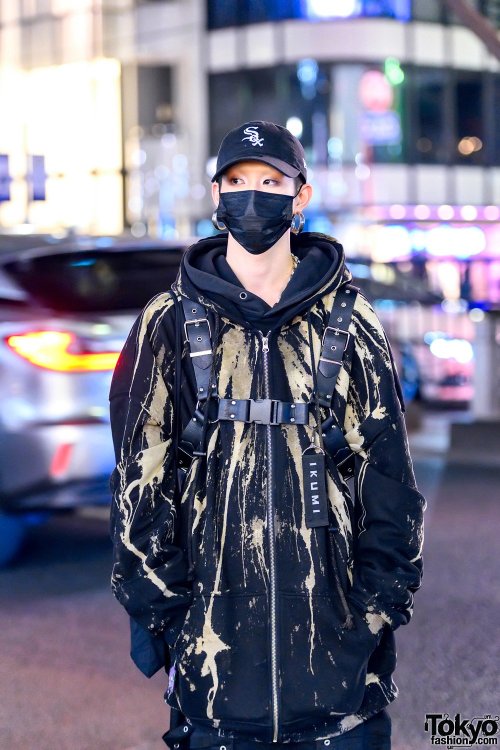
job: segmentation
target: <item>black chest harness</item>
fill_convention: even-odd
[[[354,468],[354,455],[345,439],[343,431],[334,413],[333,406],[335,387],[345,354],[351,342],[352,337],[348,330],[357,294],[360,290],[352,284],[343,284],[337,289],[327,325],[324,330],[315,381],[317,398],[310,402],[286,402],[274,399],[232,399],[220,398],[215,392],[218,385],[212,384],[209,395],[210,376],[213,360],[212,334],[205,307],[196,301],[182,296],[185,342],[189,347],[197,387],[197,402],[194,414],[182,433],[178,447],[179,482],[180,486],[193,457],[206,455],[203,444],[205,411],[208,408],[208,419],[210,423],[222,420],[252,422],[274,425],[281,424],[309,424],[309,414],[318,404],[329,410],[330,416],[321,423],[322,442],[326,450],[332,457],[344,478],[352,477]]]

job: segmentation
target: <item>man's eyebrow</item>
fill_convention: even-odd
[[[271,176],[274,178],[281,178],[285,176],[278,170],[271,166],[269,166],[265,169],[261,169],[261,175],[266,177]],[[228,168],[224,174],[227,177],[231,175],[238,174],[245,174],[248,168],[244,167],[240,167],[237,165],[233,165]]]

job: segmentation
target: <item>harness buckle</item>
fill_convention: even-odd
[[[189,320],[185,320],[184,325],[185,338],[185,342],[189,342],[189,336],[187,330],[187,324],[194,324],[198,326],[201,322],[206,322],[208,326],[210,339],[212,338],[212,334],[210,324],[208,317],[200,318]],[[212,353],[211,349],[208,353]]]
[[[279,424],[278,420],[278,408],[279,400],[267,399],[250,399],[250,405],[248,421],[266,424]]]
[[[339,327],[327,325],[324,330],[322,339],[321,344],[321,351],[324,351],[325,339],[327,334],[327,330],[330,329],[334,331],[334,336],[337,337],[342,335],[342,333],[346,337],[344,342],[342,351],[340,355],[340,359],[338,360],[331,358],[320,356],[319,360],[330,362],[335,364],[342,365],[342,361],[343,353],[348,345],[349,339],[351,334],[347,330],[341,329]]]

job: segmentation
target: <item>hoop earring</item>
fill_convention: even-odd
[[[304,213],[300,212],[293,215],[291,226],[291,230],[295,235],[299,234],[302,230],[304,226],[305,222]],[[295,223],[295,218],[297,217],[299,218],[299,222],[298,227]]]
[[[211,220],[214,227],[219,231],[223,231],[227,228],[225,224],[223,223],[219,223],[219,222],[217,218],[217,210],[214,210]]]

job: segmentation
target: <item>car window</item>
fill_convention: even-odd
[[[183,249],[149,249],[137,250],[55,253],[9,262],[4,267],[9,276],[30,295],[31,299],[38,304],[56,311],[79,312],[114,311],[140,309],[155,295],[169,289],[177,274]]]
[[[0,303],[15,303],[17,304],[25,302],[27,298],[26,292],[17,284],[0,268]]]

